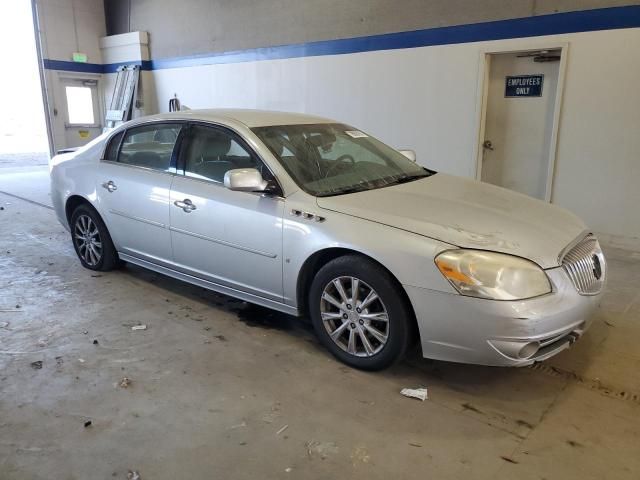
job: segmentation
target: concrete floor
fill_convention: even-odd
[[[134,267],[100,275],[80,267],[67,234],[47,206],[46,170],[39,166],[0,171],[0,246],[0,479],[91,479],[126,478],[128,470],[138,471],[142,479],[401,478],[474,479],[637,479],[640,471],[640,291],[640,254],[607,249],[610,269],[609,286],[592,327],[575,347],[534,368],[514,369],[487,368],[425,361],[415,352],[408,361],[381,373],[362,373],[339,364],[318,345],[308,324]],[[422,402],[400,396],[400,388],[428,386],[430,399]],[[131,331],[136,324],[147,324],[147,330]],[[125,388],[119,385],[125,376],[132,382]]]

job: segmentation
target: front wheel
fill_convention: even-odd
[[[410,341],[412,320],[411,310],[403,296],[398,291],[399,285],[385,269],[363,257],[350,255],[335,259],[320,269],[312,283],[309,295],[310,312],[315,331],[323,344],[341,361],[356,368],[367,370],[381,370],[402,358]]]

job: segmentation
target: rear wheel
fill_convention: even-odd
[[[320,269],[313,282],[309,294],[309,302],[312,320],[316,333],[324,345],[339,359],[350,366],[367,370],[379,370],[390,365],[403,357],[410,340],[412,320],[411,312],[404,298],[398,291],[398,284],[385,269],[363,257],[351,255],[335,259]]]
[[[77,207],[73,212],[70,223],[72,240],[76,252],[83,266],[91,270],[102,271],[107,271],[111,270],[117,266],[119,261],[118,256],[108,231],[104,223],[97,212],[88,205],[84,204]]]

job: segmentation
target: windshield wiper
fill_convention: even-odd
[[[393,180],[391,181],[387,184],[385,186],[395,185],[399,184],[406,183],[429,176],[423,173],[419,173],[421,174],[404,175],[397,177]]]
[[[324,197],[340,195],[360,192],[365,191],[370,189],[363,186],[355,186],[326,192],[324,192],[316,195],[319,197]]]

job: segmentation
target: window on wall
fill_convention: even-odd
[[[74,125],[91,125],[95,124],[94,109],[93,88],[86,86],[66,86],[65,89],[68,112],[68,123]]]

